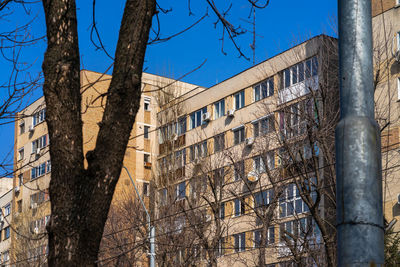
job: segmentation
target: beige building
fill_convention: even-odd
[[[386,0],[384,1],[373,1],[372,7],[373,19],[374,51],[374,56],[376,88],[375,94],[376,110],[376,118],[382,129],[382,165],[384,210],[386,222],[391,222],[393,219],[400,220],[400,172],[399,168],[400,164],[400,139],[399,135],[400,125],[400,108],[399,104],[400,96],[400,2],[396,0]],[[400,223],[398,221],[394,226],[395,230],[400,230]]]
[[[11,232],[12,248],[10,252],[10,258],[12,263],[27,262],[41,266],[46,264],[47,245],[45,227],[50,217],[50,201],[48,191],[49,184],[51,177],[51,162],[49,154],[49,148],[50,142],[45,117],[45,105],[43,96],[18,114],[18,119],[15,124],[15,154],[14,159],[15,165],[14,190],[12,190],[12,209],[14,216],[13,224],[18,234]],[[195,89],[196,86],[155,75],[143,73],[142,82],[143,93],[133,129],[124,161],[124,165],[130,172],[140,193],[147,203],[150,189],[149,185],[151,177],[152,165],[156,150],[156,113],[158,109],[157,92],[166,85],[173,83],[179,94]],[[82,94],[82,112],[84,153],[94,148],[99,124],[103,114],[104,100],[100,95],[106,91],[111,80],[109,75],[83,70],[81,74]],[[136,198],[136,194],[125,170],[123,170],[113,198],[113,205],[119,205],[125,201]]]
[[[0,217],[0,230],[1,228],[0,237],[0,264],[7,265],[10,261],[10,256],[11,240],[10,236],[12,231],[10,225],[12,223],[12,219],[13,215],[11,211],[12,199],[12,183],[8,183],[13,179],[7,178],[1,178],[0,183],[2,184],[1,188],[2,190],[0,198],[0,206],[1,210]]]
[[[322,155],[322,151],[332,151],[328,140],[312,139],[307,138],[307,128],[320,127],[333,138],[333,128],[323,126],[329,118],[333,124],[338,117],[338,96],[337,77],[329,76],[337,70],[337,52],[335,39],[322,35],[311,39],[201,92],[182,96],[163,106],[158,114],[160,142],[155,179],[158,190],[155,213],[159,238],[157,254],[161,262],[181,266],[206,266],[210,264],[225,266],[277,266],[290,266],[296,262],[307,266],[320,259],[323,243],[316,220],[311,216],[310,209],[302,199],[300,193],[308,196],[313,206],[316,193],[311,187],[320,187],[334,177],[325,166],[330,158]],[[316,213],[321,225],[335,218],[328,215],[329,201],[327,197],[334,187],[332,183],[327,188],[320,190],[324,203]],[[301,174],[295,170],[295,166],[302,168],[313,161],[316,165]],[[299,192],[298,187],[309,183],[308,189]],[[297,255],[290,254],[293,247],[297,251]],[[304,246],[300,250],[296,245]],[[319,144],[327,146],[319,148]]]

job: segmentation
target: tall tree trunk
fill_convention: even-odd
[[[155,0],[127,0],[122,20],[116,52],[113,75],[108,92],[106,105],[94,150],[87,153],[86,157],[88,165],[85,170],[84,163],[82,132],[80,82],[80,67],[75,0],[43,0],[47,29],[47,37],[48,45],[43,64],[45,82],[43,88],[47,109],[46,115],[51,143],[50,152],[52,163],[52,173],[50,185],[51,209],[52,214],[49,228],[49,266],[96,266],[97,256],[104,226],[115,187],[121,171],[123,158],[140,101],[142,68],[152,19],[155,11]]]

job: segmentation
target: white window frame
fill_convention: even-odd
[[[242,125],[238,127],[232,129],[234,136],[233,135],[234,139],[234,145],[236,145],[240,144],[244,142],[246,138],[245,128],[244,125]],[[243,139],[238,140],[238,142],[236,142],[236,136],[235,138],[236,132],[242,131],[243,129]],[[239,137],[241,136],[240,134]]]
[[[145,111],[150,111],[151,109],[150,105],[151,103],[151,98],[149,97],[144,97],[144,107],[143,107]],[[147,109],[146,107],[147,105]]]
[[[35,154],[37,150],[37,149],[41,149],[45,147],[49,144],[48,140],[48,136],[46,135],[44,135],[33,141],[32,142],[32,154]]]
[[[276,227],[272,226],[268,228],[267,233],[266,242],[265,246],[267,246],[275,243],[275,228]],[[258,229],[253,232],[254,248],[257,248],[262,247],[261,241],[261,229]],[[260,236],[259,244],[257,244],[257,234],[259,234]],[[273,242],[270,241],[273,240]]]
[[[398,99],[396,100],[400,101],[400,77],[398,77],[397,80],[397,87]]]
[[[147,139],[151,138],[149,136],[150,130],[150,126],[144,125],[143,128],[144,126],[143,130],[144,129],[143,137],[146,139]]]
[[[245,232],[242,233],[234,234],[234,246],[235,252],[241,252],[246,250],[246,236]],[[235,245],[237,244],[238,246]]]
[[[238,92],[233,95],[234,103],[235,110],[238,110],[244,107],[245,105],[245,92],[246,91],[242,90]],[[240,96],[238,98],[239,102],[239,106],[237,101],[236,99],[236,96]]]
[[[221,117],[225,116],[225,99],[222,99],[217,102],[214,103],[214,119],[217,119]]]
[[[19,133],[20,135],[24,133],[25,133],[26,129],[25,128],[25,122],[26,121],[22,120],[19,125]]]
[[[186,195],[186,182],[184,181],[182,182],[177,184],[176,187],[176,200],[180,200],[185,199]],[[185,187],[184,188],[184,190],[181,190],[181,186]],[[181,192],[183,192],[183,195],[181,195]]]
[[[305,213],[309,211],[309,209],[307,205],[302,199],[298,190],[296,184],[288,184],[284,190],[279,200],[279,210],[280,208],[279,216],[280,218],[284,218],[288,217]],[[289,208],[291,208],[292,212],[290,215],[288,212]],[[284,214],[282,214],[283,212],[283,206],[285,210]]]
[[[274,87],[273,78],[269,78],[253,86],[253,102],[256,102],[268,97],[272,96],[274,93]],[[262,88],[264,84],[266,87],[266,95],[263,95],[264,90],[263,92]],[[258,94],[259,98],[257,100],[257,96]],[[272,92],[271,89],[271,84],[272,86]]]
[[[45,121],[45,115],[46,109],[44,109],[46,108],[42,109],[32,115],[32,124],[34,127],[44,121]]]
[[[204,107],[200,109],[195,111],[190,114],[190,129],[193,129],[198,127],[204,124],[205,123],[203,120],[203,114],[206,113],[207,113],[207,107]],[[197,115],[200,114],[199,116]]]
[[[147,196],[147,198],[150,194],[150,186],[149,182],[143,182],[143,193],[142,191],[143,196]]]
[[[11,203],[7,203],[4,207],[4,216],[7,216],[11,214]]]
[[[246,204],[245,205],[244,200],[240,198],[236,198],[235,200],[234,198],[234,205],[233,209],[234,217],[239,217],[245,215],[246,207],[245,208]],[[237,215],[236,209],[238,204],[238,213]]]
[[[19,149],[18,152],[18,161],[25,159],[24,158],[24,147],[23,147]]]

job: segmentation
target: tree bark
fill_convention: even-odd
[[[155,0],[127,0],[122,20],[116,52],[113,74],[108,92],[106,105],[94,150],[86,154],[88,165],[85,170],[84,163],[82,133],[79,50],[77,28],[76,6],[74,0],[43,0],[47,29],[47,39],[48,45],[42,66],[45,79],[43,88],[47,110],[46,116],[51,143],[50,152],[52,163],[52,173],[50,185],[51,208],[52,216],[48,227],[49,239],[49,252],[48,261],[50,266],[96,266],[99,247],[112,196],[121,171],[124,154],[140,102],[142,68],[151,24],[155,9]]]

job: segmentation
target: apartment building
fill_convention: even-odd
[[[5,265],[9,264],[10,258],[11,238],[10,240],[12,218],[13,216],[11,211],[12,199],[12,179],[8,178],[0,178],[1,187],[0,206],[1,210],[0,217],[0,264]]]
[[[381,128],[382,142],[382,167],[384,210],[385,219],[387,223],[394,223],[392,230],[400,230],[400,196],[400,181],[399,183],[400,172],[399,168],[400,164],[400,139],[399,135],[400,127],[400,108],[399,104],[400,96],[400,2],[397,0],[390,0],[378,1],[376,0],[372,2],[372,10],[374,57],[375,87],[376,118]]]
[[[313,38],[197,94],[184,95],[161,107],[158,117],[160,122],[159,133],[158,163],[154,179],[158,189],[155,212],[158,234],[158,258],[164,263],[180,266],[279,266],[290,266],[295,263],[311,266],[316,262],[333,256],[335,237],[322,239],[321,230],[324,234],[335,233],[328,225],[335,219],[329,197],[334,197],[334,168],[332,162],[334,124],[338,119],[338,98],[337,55],[336,39],[322,35]]]
[[[41,266],[46,264],[47,246],[46,225],[51,215],[49,194],[48,189],[51,176],[51,160],[49,154],[49,148],[50,142],[45,118],[46,114],[46,108],[43,96],[18,114],[18,119],[15,124],[14,170],[15,174],[12,193],[12,211],[14,216],[13,225],[17,232],[11,231],[11,246],[10,257],[11,263],[27,263]],[[153,159],[156,151],[156,114],[158,107],[156,95],[159,88],[172,83],[174,81],[160,76],[143,73],[142,82],[142,88],[143,92],[139,109],[123,163],[133,178],[139,192],[148,206],[149,186],[151,176]],[[84,153],[94,148],[98,129],[98,124],[102,117],[104,105],[103,98],[99,96],[107,91],[111,76],[85,70],[81,70],[82,98],[82,110]],[[123,170],[115,192],[112,205],[117,206],[124,202],[137,199],[137,195],[127,173]],[[179,95],[189,90],[201,90],[193,85],[175,81],[175,86]]]

